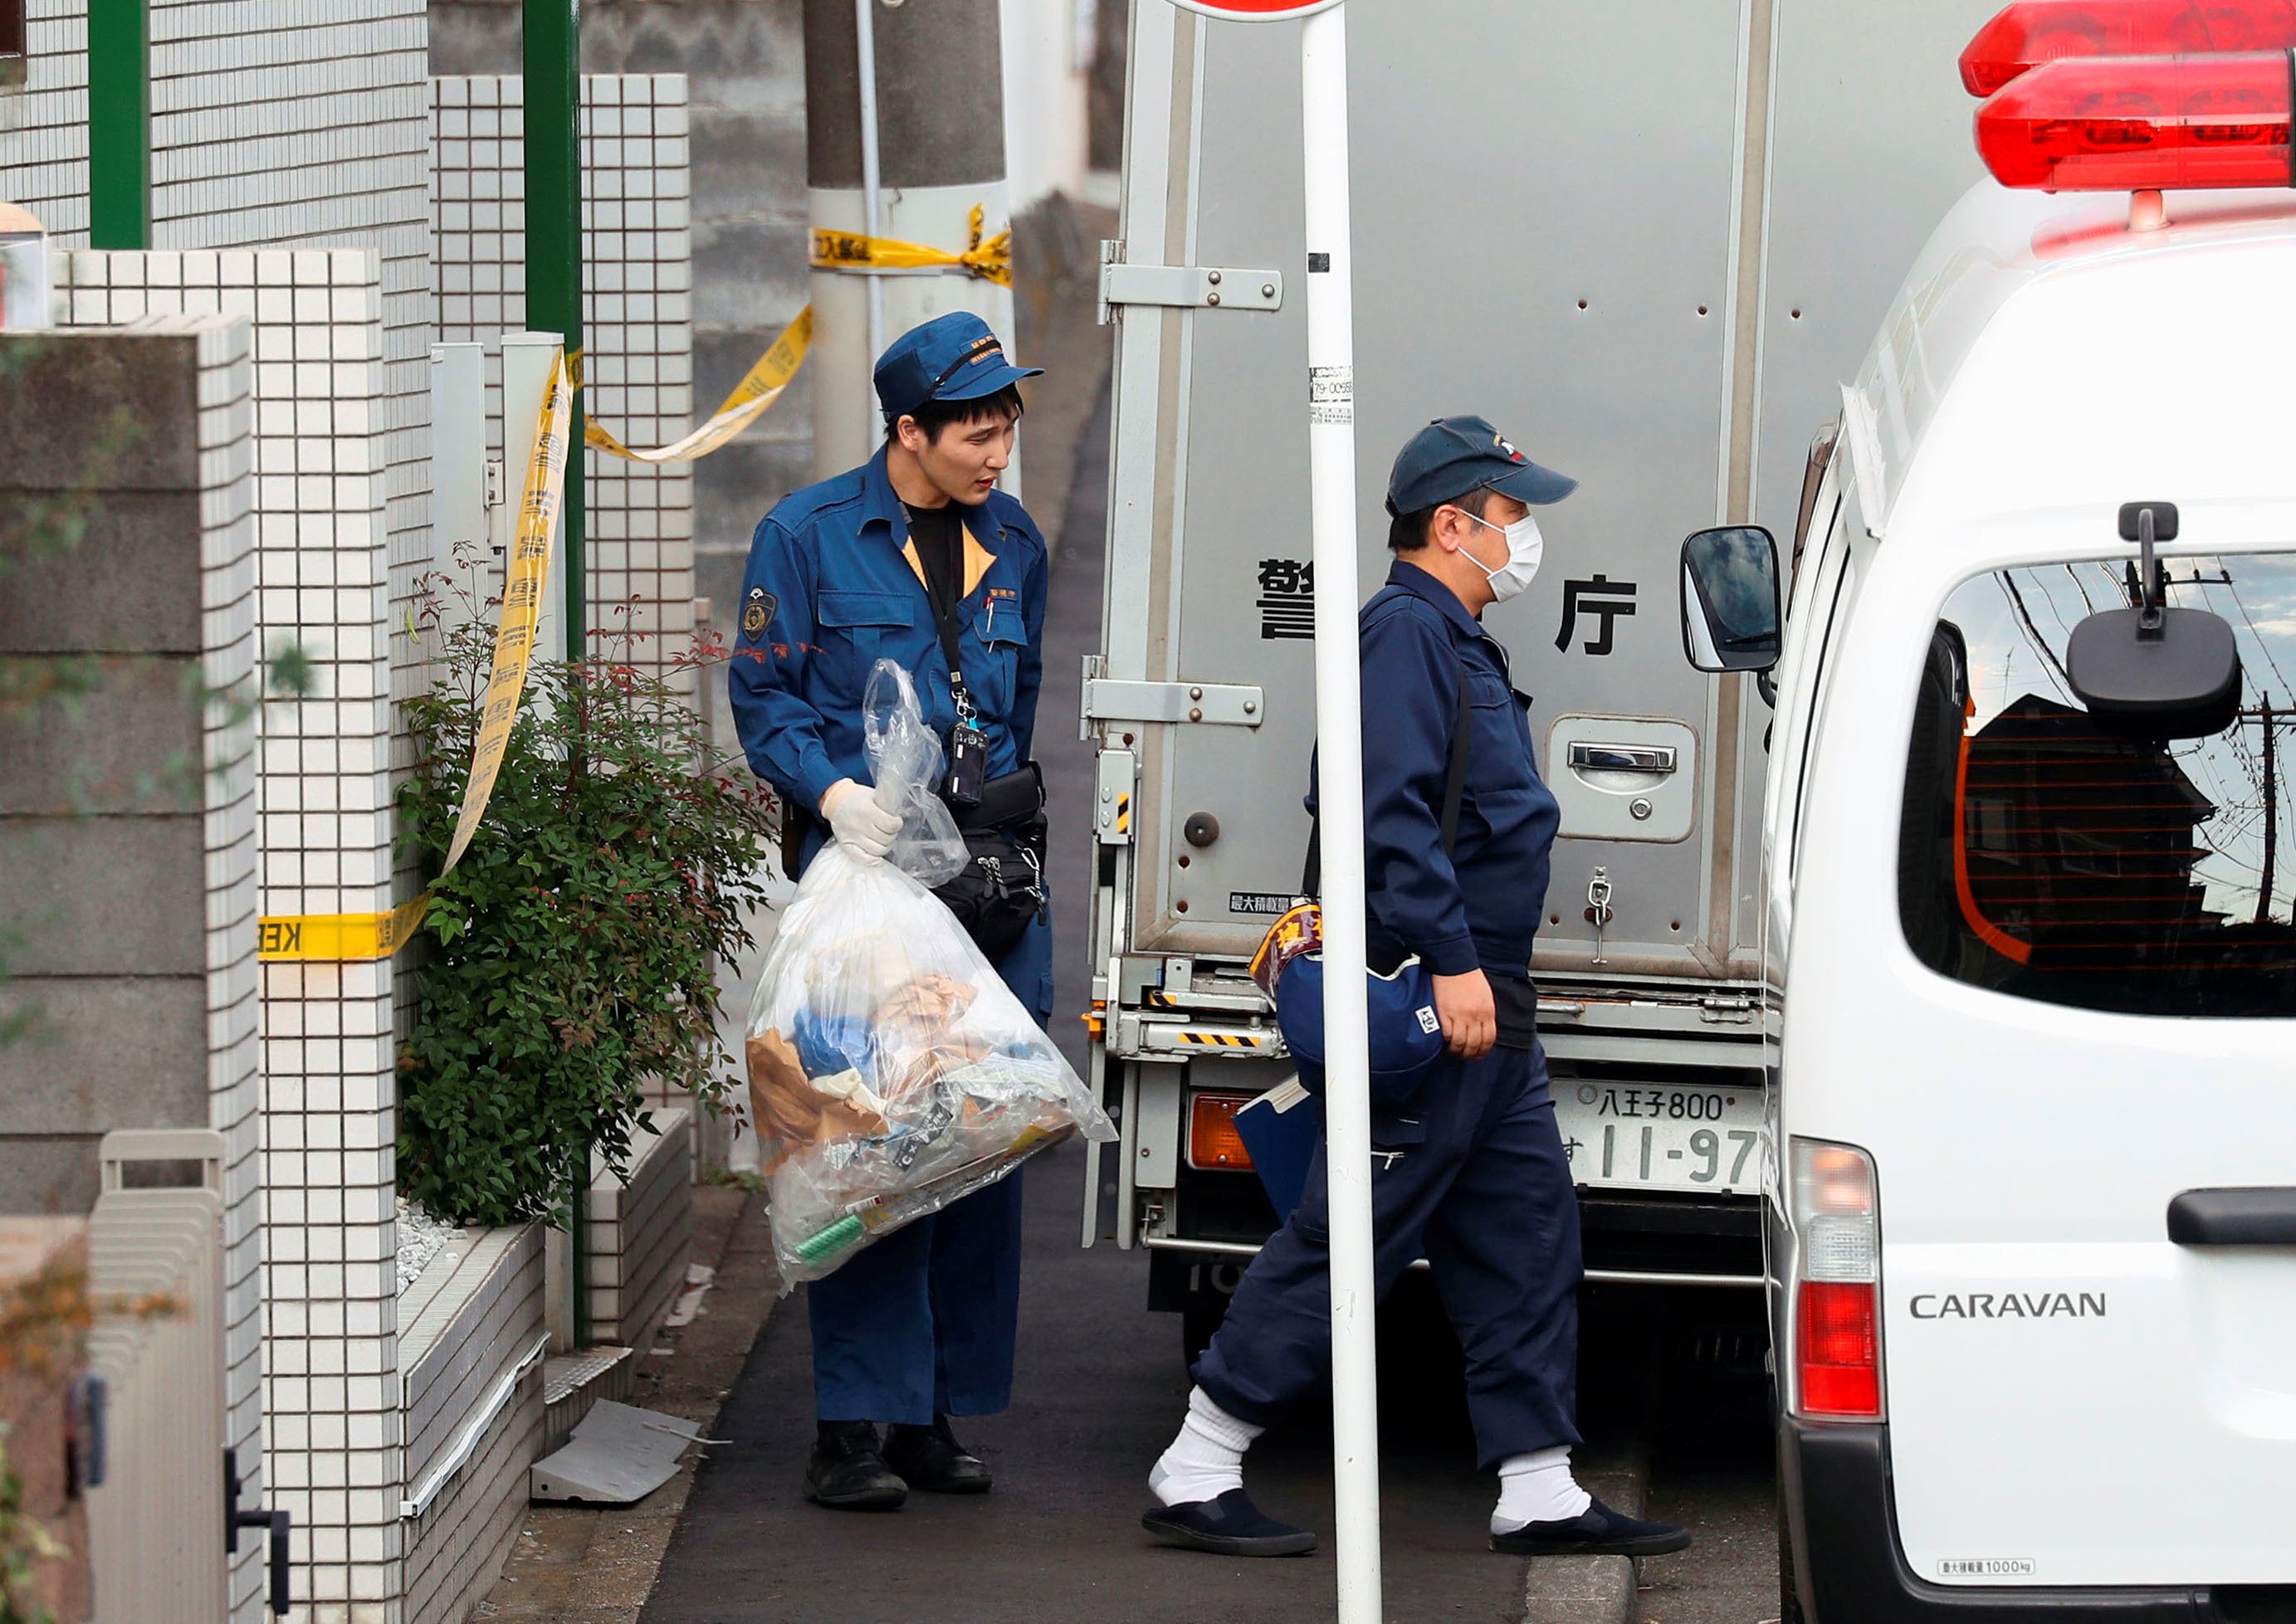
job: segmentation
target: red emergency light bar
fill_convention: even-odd
[[[2242,54],[2060,60],[2032,70],[1987,100],[1976,115],[1976,143],[1988,169],[2004,186],[2062,191],[2287,187],[2296,181],[2291,168],[2292,56],[2285,51]]]
[[[2296,47],[2296,0],[2019,0],[2005,8],[1976,34],[1959,59],[1963,82],[1972,95],[1988,96],[2031,69],[2062,59],[2242,53]]]

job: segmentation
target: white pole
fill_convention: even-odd
[[[865,232],[873,241],[882,236],[883,227],[880,151],[879,115],[873,11],[875,0],[855,0]],[[873,273],[865,277],[867,291],[867,351],[864,369],[873,369],[885,347],[882,284],[881,278]],[[861,395],[865,418],[864,455],[870,454],[882,431],[882,420],[873,404],[873,391],[865,381]]]
[[[1380,1624],[1382,1618],[1365,967],[1366,934],[1357,608],[1357,537],[1352,370],[1352,279],[1345,7],[1338,6],[1307,18],[1303,25],[1303,78],[1311,487],[1323,891],[1327,1136],[1338,1613],[1339,1624]]]

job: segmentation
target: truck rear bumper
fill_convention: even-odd
[[[1807,1624],[2084,1624],[2093,1620],[2119,1624],[2237,1624],[2290,1617],[2296,1594],[2212,1593],[2210,1589],[2030,1588],[1942,1587],[1925,1582],[1908,1569],[1898,1537],[1890,1493],[1888,1426],[1808,1423],[1787,1417],[1780,1425],[1780,1494]]]

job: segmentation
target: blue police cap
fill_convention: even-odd
[[[1478,416],[1464,415],[1438,419],[1414,435],[1398,454],[1391,473],[1386,505],[1390,517],[1420,512],[1456,500],[1475,489],[1487,487],[1533,507],[1558,502],[1578,487],[1576,480],[1528,461],[1489,421]]]
[[[966,311],[942,315],[907,331],[891,344],[876,363],[873,377],[880,404],[890,418],[914,412],[929,401],[966,401],[988,396],[1025,378],[1041,375],[1042,369],[1025,368],[1011,363],[997,336],[981,318]]]

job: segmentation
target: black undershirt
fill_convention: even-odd
[[[1536,1045],[1538,992],[1534,983],[1526,975],[1487,970],[1495,1001],[1498,1047],[1528,1050]]]
[[[956,504],[953,501],[937,508],[920,508],[905,503],[911,538],[914,543],[936,609],[944,611],[961,600],[960,544],[958,533],[962,523]]]

